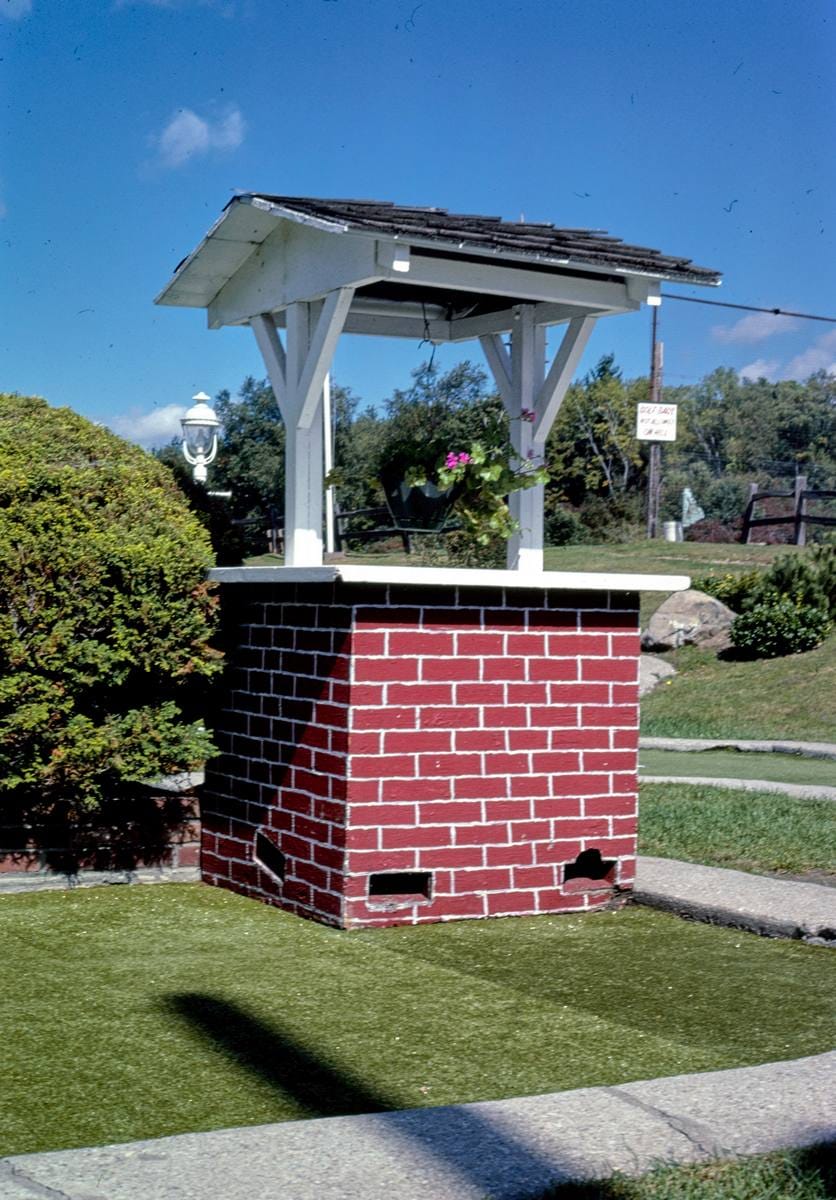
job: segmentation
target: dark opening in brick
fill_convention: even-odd
[[[563,890],[570,893],[590,891],[608,890],[614,884],[616,864],[614,860],[603,860],[599,849],[591,848],[580,853],[574,861],[564,867],[564,879]]]
[[[261,832],[257,832],[255,839],[255,859],[281,882],[285,879],[286,867],[285,857],[278,847]]]
[[[397,873],[382,873],[369,875],[369,899],[386,900],[394,900],[402,902],[430,899],[432,877],[431,872],[401,872]]]

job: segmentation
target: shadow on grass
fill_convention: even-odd
[[[230,1061],[293,1100],[313,1118],[386,1111],[393,1107],[386,1098],[344,1071],[339,1071],[285,1034],[235,1004],[202,993],[184,993],[167,997],[165,1009],[175,1015]]]
[[[382,1146],[390,1145],[393,1156],[398,1154],[398,1143],[417,1145],[423,1153],[441,1161],[453,1173],[484,1190],[485,1196],[536,1196],[572,1177],[571,1164],[544,1158],[472,1106],[391,1111],[399,1107],[392,1097],[319,1057],[313,1049],[305,1046],[273,1023],[269,1024],[237,1004],[202,993],[178,993],[165,998],[164,1009],[197,1034],[226,1059],[293,1100],[313,1118],[386,1112],[385,1125],[379,1128]],[[407,1173],[412,1166],[406,1161],[403,1168]]]

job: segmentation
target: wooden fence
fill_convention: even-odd
[[[748,502],[743,519],[742,542],[749,543],[752,529],[759,527],[792,524],[794,528],[794,545],[806,545],[806,530],[808,525],[836,527],[836,517],[813,515],[807,512],[807,505],[809,500],[836,500],[836,491],[808,490],[806,476],[797,476],[793,490],[784,492],[760,491],[757,483],[751,484]],[[764,500],[775,498],[788,499],[793,501],[793,510],[785,515],[757,518],[753,516],[756,504]]]

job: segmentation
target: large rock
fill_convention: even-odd
[[[725,649],[731,644],[729,631],[736,614],[716,598],[694,589],[671,594],[654,613],[642,637],[642,648],[648,650],[670,650],[689,643],[715,649]]]
[[[672,664],[666,660],[650,654],[641,654],[640,659],[639,695],[644,696],[652,690],[663,680],[669,678],[677,673]]]

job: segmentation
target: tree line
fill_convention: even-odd
[[[803,381],[742,380],[734,370],[720,367],[692,385],[665,388],[664,400],[678,405],[678,441],[664,445],[661,519],[679,519],[683,488],[690,488],[705,517],[706,535],[733,541],[752,481],[764,486],[790,483],[796,474],[807,475],[809,488],[836,487],[836,377],[821,370]],[[550,544],[627,538],[640,532],[647,488],[648,445],[635,439],[636,404],[648,399],[648,378],[625,379],[609,354],[569,389],[547,443],[546,536]],[[408,388],[394,390],[378,410],[366,404],[347,387],[332,385],[335,461],[339,477],[335,498],[342,513],[383,504],[379,471],[385,465],[432,472],[448,452],[465,450],[504,418],[499,398],[481,367],[466,360],[444,372],[428,361],[414,371]],[[191,482],[177,442],[158,451],[203,514],[221,558],[228,562],[265,549],[264,529],[282,519],[284,487],[284,428],[269,382],[248,377],[235,397],[223,390],[215,401],[224,432],[216,461],[210,469],[209,489],[232,492],[230,500],[211,499]]]

